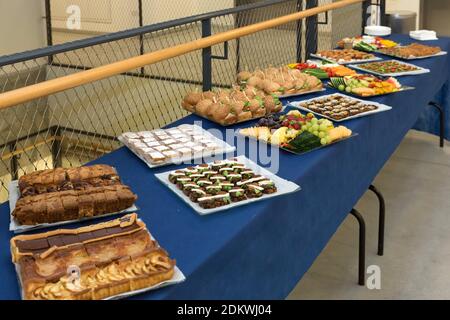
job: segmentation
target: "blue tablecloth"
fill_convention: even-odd
[[[176,168],[174,166],[151,170],[128,150],[122,148],[95,161],[115,166],[123,179],[139,196],[140,217],[146,222],[149,229],[163,247],[167,249],[188,278],[184,283],[134,297],[140,299],[280,299],[285,298],[320,253],[354,205],[367,189],[376,175],[397,147],[407,132],[415,123],[427,104],[447,80],[449,73],[449,56],[415,61],[418,65],[431,69],[429,74],[400,78],[403,84],[417,86],[416,90],[393,94],[372,100],[393,106],[391,111],[345,122],[359,136],[302,156],[281,152],[279,176],[301,184],[303,191],[208,216],[199,216],[157,180],[153,174]],[[18,299],[19,293],[14,269],[10,260],[9,241],[12,236],[7,230],[9,222],[9,209],[6,203],[0,207],[0,268],[2,275],[2,284],[0,288],[0,299]],[[434,43],[446,50],[450,50],[450,39],[442,39]],[[190,123],[200,119],[195,116],[188,116],[175,124]],[[209,121],[203,121],[204,128],[218,127]],[[234,126],[234,128],[247,127],[249,123]],[[246,144],[256,146],[253,141]]]
[[[439,136],[440,132],[440,122],[439,113],[436,109],[432,108],[425,108],[420,115],[415,125],[414,124],[414,129],[430,133]],[[448,80],[443,86],[440,91],[436,94],[432,101],[436,102],[443,108],[444,112],[445,125],[444,136],[446,140],[450,141],[450,83]]]
[[[418,119],[413,128],[417,130],[430,133],[439,136],[440,132],[440,120],[438,111],[436,109],[427,107],[423,109],[418,118]],[[436,93],[430,101],[436,102],[444,109],[445,127],[444,135],[446,139],[450,141],[450,76],[445,83],[440,88],[436,88]],[[404,44],[414,41],[407,36],[403,35],[395,35],[389,38],[391,38]],[[439,43],[435,41],[426,41],[425,44],[432,45],[439,45]],[[442,73],[447,73],[449,70],[443,70]],[[412,63],[417,63],[413,59]],[[420,86],[417,87],[420,91]]]

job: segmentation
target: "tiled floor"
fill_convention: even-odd
[[[370,192],[366,193],[356,206],[364,216],[367,228],[366,257],[366,265],[378,265],[381,269],[381,290],[372,290],[357,285],[358,229],[355,219],[350,216],[346,219],[317,260],[291,293],[287,299],[450,299],[450,142],[442,150],[438,146],[438,138],[427,134],[411,131],[377,177],[374,184],[381,190],[385,197],[387,209],[386,218],[385,253],[383,257],[376,256],[378,219],[378,203],[375,196]]]

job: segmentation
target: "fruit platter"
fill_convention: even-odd
[[[384,95],[402,91],[411,90],[415,87],[402,86],[394,77],[383,77],[367,74],[357,74],[357,75],[342,77],[334,77],[330,78],[329,86],[345,93],[362,97],[370,97]]]
[[[282,108],[282,104],[276,94],[269,94],[262,90],[249,86],[243,89],[236,87],[230,90],[226,90],[199,92],[191,92],[186,95],[182,101],[181,106],[188,111],[210,120],[224,126],[230,125],[262,117],[268,114],[280,112]]]
[[[383,60],[385,61],[372,62],[363,64],[351,65],[351,67],[360,71],[366,72],[381,76],[388,76],[395,77],[393,76],[414,75],[429,73],[430,70],[415,65],[400,61],[396,60]]]
[[[309,60],[304,63],[299,63],[289,64],[288,67],[292,69],[296,69],[302,72],[307,74],[312,75],[320,79],[328,79],[331,77],[340,76],[344,76],[356,74],[357,72],[345,66],[333,63],[328,62],[323,60]]]
[[[348,96],[338,93],[335,94],[327,95],[307,100],[293,102],[289,104],[291,106],[307,112],[310,112],[333,121],[339,122],[373,114],[390,110],[392,108],[383,104],[377,103],[378,102],[367,101]]]
[[[281,98],[306,94],[323,90],[323,85],[319,78],[314,75],[304,73],[297,69],[292,69],[287,66],[277,68],[273,67],[261,70],[257,70],[253,72],[245,71],[240,72],[237,77],[238,84],[244,92],[253,90],[257,92],[261,92],[267,95],[275,95]]]
[[[347,42],[352,45],[353,49],[363,51],[370,52],[374,52],[379,49],[396,47],[399,44],[391,40],[380,37],[366,36],[361,36],[357,37],[348,37],[343,39],[338,42],[338,48],[345,48]]]
[[[210,163],[167,172],[154,175],[159,180],[194,210],[201,215],[205,215],[268,199],[282,195],[299,191],[300,187],[295,183],[282,179],[243,156],[235,158],[214,161]]]
[[[318,58],[335,63],[344,65],[353,63],[362,62],[368,62],[381,60],[381,58],[377,57],[373,54],[353,49],[335,49],[333,50],[326,50],[320,51],[315,54],[311,54],[312,57]]]
[[[422,59],[430,57],[438,56],[447,54],[447,52],[441,50],[441,48],[436,46],[436,47],[424,45],[419,43],[414,43],[404,46],[399,46],[391,48],[383,48],[378,50],[377,52],[385,55],[403,59],[407,60]]]
[[[344,126],[335,127],[332,121],[325,119],[318,119],[312,113],[304,114],[297,110],[293,110],[287,113],[267,116],[259,121],[257,126],[239,130],[240,135],[258,140],[273,145],[277,146],[282,149],[297,154],[303,154],[348,138],[352,136],[352,131]]]

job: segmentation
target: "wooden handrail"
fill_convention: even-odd
[[[179,56],[184,54],[248,35],[312,16],[328,11],[351,5],[352,4],[363,2],[365,0],[341,0],[341,1],[317,7],[247,26],[220,33],[207,37],[160,50],[116,62],[76,73],[10,91],[0,94],[0,109],[6,108],[20,104],[82,85],[103,79],[165,60]]]

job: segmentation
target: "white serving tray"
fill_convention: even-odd
[[[300,101],[292,102],[288,104],[295,108],[302,110],[306,112],[310,112],[323,118],[326,118],[334,122],[341,122],[378,113],[390,110],[392,109],[392,107],[382,104],[376,102],[359,99],[354,97],[338,93],[327,95],[316,98]],[[317,99],[324,98],[332,96],[336,96],[336,95],[355,100],[365,103],[365,104],[374,105],[378,107],[378,109],[362,113],[342,119],[338,120],[332,118],[321,114],[300,106],[300,103],[310,102]]]
[[[102,300],[115,300],[122,299],[139,294],[149,291],[155,290],[161,288],[180,283],[185,281],[187,279],[186,278],[180,269],[176,266],[174,268],[174,274],[172,278],[172,279],[164,281],[160,283],[150,287],[124,293],[114,296],[109,297]]]
[[[351,68],[368,73],[370,73],[378,76],[387,77],[394,77],[410,75],[417,75],[429,73],[430,71],[429,69],[423,68],[416,65],[397,60],[393,59],[389,60],[386,60],[386,62],[390,61],[394,61],[401,64],[412,66],[419,69],[419,70],[410,71],[406,72],[402,72],[386,73],[384,74],[369,70],[359,67],[359,64],[353,64],[348,66],[351,67]]]
[[[109,297],[102,300],[115,300],[122,299],[143,293],[149,291],[155,290],[161,288],[176,284],[183,282],[187,279],[186,278],[180,269],[176,265],[174,268],[174,274],[172,278],[168,280],[164,281],[153,286],[137,290],[127,292],[117,295]],[[15,268],[21,295],[21,299],[24,300],[24,294],[21,276],[20,267],[19,265],[15,263]],[[150,233],[151,239],[155,240],[153,236]]]
[[[245,164],[246,167],[263,176],[273,181],[277,188],[277,192],[273,194],[266,194],[259,198],[255,198],[229,204],[221,207],[210,209],[204,209],[199,206],[198,203],[192,202],[184,193],[168,180],[169,174],[174,171],[164,172],[166,173],[155,174],[156,178],[159,180],[171,190],[200,215],[206,215],[227,210],[255,202],[295,192],[301,190],[301,187],[290,181],[280,178],[266,169],[259,166],[254,162],[244,156],[238,156],[240,157],[235,157],[239,163]]]
[[[179,158],[172,159],[166,162],[158,164],[153,164],[146,160],[140,155],[127,145],[125,139],[121,136],[118,137],[118,140],[123,143],[126,147],[140,159],[147,164],[148,167],[153,169],[154,168],[175,164],[180,164],[186,162],[200,159],[220,154],[226,154],[234,152],[236,149],[235,147],[230,145],[224,141],[219,139],[209,132],[200,127],[201,126],[193,125],[192,124],[193,130],[198,130],[199,134],[206,136],[212,139],[213,142],[222,147],[216,150],[206,151],[200,153]]]
[[[382,51],[375,51],[378,53],[383,55],[392,57],[405,60],[415,60],[424,59],[432,57],[442,56],[447,54],[447,52],[446,51],[442,51],[437,53],[433,55],[424,56],[418,57],[414,56],[410,56],[406,58],[401,57],[394,55],[389,54],[381,52]]]
[[[336,64],[345,65],[359,63],[366,63],[368,62],[379,61],[383,59],[379,57],[370,58],[372,59],[357,60],[353,60],[341,62],[339,62],[335,60],[323,57],[316,54],[310,54],[310,56],[316,58],[321,59],[325,61],[331,62]]]
[[[176,265],[174,268],[174,274],[172,279],[167,280],[150,287],[145,288],[138,290],[128,292],[113,296],[107,298],[102,300],[117,300],[126,298],[146,292],[173,285],[183,282],[187,279],[186,278],[180,269]],[[21,294],[21,299],[24,300],[24,295],[22,283],[20,275],[20,268],[18,264],[15,264],[15,267]]]
[[[13,231],[16,235],[17,234],[29,231],[58,226],[85,221],[107,217],[120,214],[131,213],[138,211],[139,209],[134,205],[126,209],[119,212],[111,213],[89,217],[84,218],[76,220],[72,220],[64,221],[53,223],[48,223],[33,225],[20,225],[15,219],[12,214],[20,197],[20,193],[18,185],[18,180],[15,180],[9,183],[9,198],[10,216],[10,220],[9,231]]]

